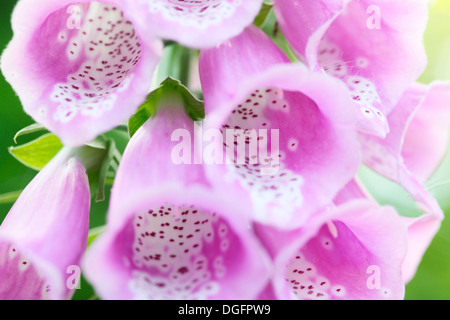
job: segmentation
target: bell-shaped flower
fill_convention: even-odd
[[[248,211],[251,203],[239,189],[232,189],[224,182],[221,188],[215,187],[206,177],[204,164],[196,164],[200,156],[194,147],[199,145],[200,136],[196,134],[194,123],[185,113],[180,95],[175,91],[168,91],[158,95],[157,106],[158,111],[134,134],[125,151],[113,186],[106,230],[89,248],[84,265],[84,271],[87,278],[93,285],[98,295],[104,299],[148,299],[152,300],[171,299],[254,299],[269,279],[270,265],[268,256],[251,231]]]
[[[324,74],[312,71],[300,63],[292,64],[280,49],[259,29],[254,26],[248,28],[240,35],[212,49],[200,51],[199,66],[206,112],[205,128],[221,128],[224,138],[224,161],[227,165],[221,166],[222,173],[229,172],[230,180],[237,179],[250,193],[255,206],[254,219],[260,222],[287,228],[297,228],[306,220],[309,214],[329,203],[336,194],[356,173],[360,164],[359,146],[355,126],[356,118],[352,102],[343,83]],[[215,167],[211,174],[219,174]]]
[[[450,110],[449,106],[450,96],[450,82],[435,82],[429,85],[419,84],[412,84],[404,94],[404,97],[394,111],[407,108],[409,107],[400,103],[409,104],[410,112],[406,111],[404,116],[408,119],[401,123],[399,135],[403,134],[403,137],[397,148],[401,148],[401,155],[406,166],[421,184],[428,180],[437,169],[443,160],[447,152],[450,139]],[[395,139],[392,135],[389,139]]]
[[[403,299],[405,288],[402,276],[402,262],[406,254],[407,242],[407,229],[394,209],[390,207],[381,207],[368,200],[353,200],[338,206],[330,206],[312,216],[302,228],[288,232],[265,226],[259,225],[255,228],[262,241],[266,245],[274,260],[275,270],[272,283],[260,297],[261,299],[328,300],[360,300]]]
[[[149,36],[146,31],[132,20],[134,13],[128,1],[110,1],[102,2],[83,0],[74,3],[56,0],[19,0],[12,17],[13,38],[3,54],[1,64],[2,71],[6,79],[17,93],[26,112],[37,122],[45,126],[59,137],[66,145],[80,146],[95,139],[98,134],[105,132],[119,125],[133,115],[145,99],[151,85],[152,74],[162,51],[161,42]]]
[[[437,82],[430,85],[412,84],[405,92],[403,96],[388,118],[391,125],[391,132],[383,139],[368,135],[360,135],[363,152],[364,163],[380,174],[400,184],[412,197],[419,205],[425,215],[415,218],[403,218],[409,226],[411,247],[405,265],[405,280],[411,279],[415,272],[423,254],[438,230],[444,217],[442,211],[433,195],[426,187],[426,182],[437,169],[447,151],[450,134],[450,110],[447,105],[450,100],[450,84]]]
[[[403,221],[408,228],[408,251],[403,264],[403,278],[405,283],[409,282],[413,279],[425,253],[429,246],[441,227],[443,215],[437,214],[425,214],[421,216],[413,218],[402,217]]]
[[[175,41],[188,47],[195,48],[201,48],[212,47],[241,33],[247,26],[251,25],[258,14],[264,0],[198,0],[194,1],[174,0],[137,0],[136,3],[137,10],[135,10],[137,19],[152,33],[161,38]]]
[[[89,225],[90,195],[86,170],[81,161],[68,149],[63,149],[55,158],[44,167],[24,190],[8,214],[0,227],[0,300],[70,299],[79,282],[81,259],[86,248]]]
[[[401,99],[387,119],[391,124],[391,131],[385,139],[367,135],[360,135],[361,144],[363,149],[363,161],[372,169],[386,177],[401,184],[423,208],[427,213],[436,213],[441,211],[437,203],[423,185],[424,183],[438,167],[446,153],[450,134],[450,113],[447,102],[450,97],[450,83],[435,83],[428,86],[414,83],[405,92]]]
[[[443,217],[442,210],[432,212],[426,212],[416,217],[411,217],[401,216],[402,223],[407,227],[408,233],[408,238],[407,253],[402,265],[402,273],[404,282],[407,283],[413,278],[425,252],[428,248],[431,242],[439,230],[442,222]],[[364,188],[362,183],[355,180],[353,180],[341,190],[334,200],[334,204],[341,205],[356,200],[368,200],[376,203],[375,199]],[[391,200],[395,202],[395,198]],[[403,213],[408,214],[408,212]]]
[[[347,84],[359,115],[359,123],[358,127],[361,132],[383,137],[390,131],[386,118],[410,82],[415,81],[425,69],[426,58],[423,42],[423,36],[428,18],[427,2],[422,0],[377,0],[373,1],[365,0],[356,1],[342,0],[319,0],[315,1],[303,0],[294,1],[288,0],[275,0],[275,11],[283,33],[299,57],[313,69],[323,70],[330,75],[338,78]]]

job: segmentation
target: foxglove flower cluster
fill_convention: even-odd
[[[422,40],[427,20],[426,0],[296,0],[274,0],[275,31],[279,26],[295,57],[277,47],[274,35],[253,22],[262,13],[263,0],[113,0],[103,1],[19,0],[12,19],[14,38],[2,54],[1,70],[20,98],[23,108],[35,121],[59,137],[65,146],[26,188],[0,227],[0,299],[71,299],[74,289],[66,280],[69,268],[79,266],[101,299],[293,299],[404,299],[406,283],[412,279],[423,255],[444,219],[442,208],[424,186],[446,154],[450,130],[450,83],[420,84],[416,82],[427,64]],[[105,229],[87,249],[90,197],[87,169],[94,167],[80,148],[127,121],[142,125],[132,134],[115,174]],[[205,117],[199,122],[191,111],[201,103],[180,83],[170,78],[155,89],[154,82],[164,47],[173,41],[199,53],[197,72],[201,87]],[[381,206],[365,189],[357,174],[363,165],[403,186],[424,212],[417,218],[406,218],[392,206]]]
[[[80,159],[69,149],[63,149],[55,157],[33,180],[22,193],[2,224],[0,228],[0,299],[66,299],[71,297],[79,279],[75,276],[72,283],[65,275],[80,272],[79,266],[85,250],[89,226],[90,197],[88,180],[85,167]]]
[[[98,290],[100,295],[108,299],[204,299],[208,298],[223,299],[253,299],[269,279],[269,259],[255,236],[248,232],[250,217],[246,209],[249,201],[235,189],[227,187],[224,181],[220,187],[211,187],[203,165],[190,165],[180,166],[171,162],[173,143],[169,143],[173,131],[186,127],[194,145],[193,122],[185,114],[182,101],[176,93],[162,93],[157,116],[148,120],[134,136],[128,145],[116,177],[116,186],[113,191],[108,219],[108,229],[92,247],[86,260],[86,275]],[[243,199],[230,202],[230,197]],[[242,286],[246,281],[253,285]]]

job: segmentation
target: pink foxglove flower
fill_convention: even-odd
[[[407,283],[411,281],[414,277],[421,261],[426,251],[429,247],[432,241],[440,229],[443,218],[443,215],[437,214],[425,214],[415,218],[410,218],[402,217],[403,221],[408,228],[408,251],[404,261],[402,270],[404,282]]]
[[[402,223],[407,227],[408,233],[408,240],[407,253],[402,264],[402,274],[404,282],[407,283],[413,278],[425,252],[440,228],[443,217],[442,210],[432,212],[426,212],[420,216],[416,217],[401,217]],[[335,204],[340,205],[356,200],[369,200],[376,203],[369,193],[365,191],[361,184],[355,180],[352,180],[349,184],[340,191],[334,201]]]
[[[336,300],[344,299],[349,300],[367,299],[371,300],[386,299],[403,299],[405,289],[402,277],[402,262],[405,256],[407,247],[407,229],[393,208],[389,207],[381,207],[368,200],[354,200],[338,206],[330,206],[325,210],[312,216],[305,226],[295,231],[285,232],[261,225],[257,227],[258,233],[275,260],[275,273],[271,287],[267,287],[261,298],[265,299]]]
[[[443,217],[442,210],[430,213],[426,212],[420,216],[416,217],[401,217],[402,222],[408,228],[408,247],[407,254],[402,265],[402,271],[404,282],[407,283],[413,278],[425,252],[440,228]],[[337,204],[342,204],[357,199],[363,199],[375,202],[372,198],[369,193],[364,190],[361,184],[354,180],[353,180],[344,188],[339,193],[334,202]]]
[[[389,127],[386,118],[410,82],[415,81],[425,68],[426,58],[423,43],[423,36],[427,20],[427,2],[420,0],[396,0],[390,1],[378,0],[374,1],[322,0],[315,1],[303,0],[294,1],[288,0],[275,0],[275,11],[284,34],[300,58],[315,70],[323,69],[329,74],[340,79],[346,83],[359,113],[359,131],[382,137],[388,133]]]
[[[329,203],[338,191],[353,177],[360,165],[359,148],[355,126],[356,118],[351,99],[346,93],[346,88],[341,82],[318,72],[310,71],[302,64],[291,64],[287,58],[261,30],[253,26],[248,28],[240,35],[214,48],[200,51],[199,67],[207,116],[205,122],[205,128],[221,128],[225,137],[225,153],[229,161],[237,148],[232,165],[222,166],[222,170],[230,172],[230,177],[235,177],[249,190],[254,204],[254,217],[257,221],[285,228],[295,228],[300,226],[312,212]],[[235,129],[243,131],[234,136],[245,136],[245,140],[228,141],[226,135]],[[254,144],[259,148],[258,158],[251,154],[246,146]],[[211,167],[213,176],[218,172],[216,167]],[[244,145],[245,151],[239,148]]]
[[[86,247],[89,224],[90,194],[86,170],[80,160],[67,149],[63,149],[32,181],[22,193],[0,227],[0,300],[70,299],[73,293],[80,275],[80,263]]]
[[[85,263],[85,274],[101,298],[106,299],[253,299],[266,284],[269,276],[269,260],[265,252],[249,229],[250,223],[248,215],[249,202],[239,190],[228,189],[224,182],[221,188],[213,188],[213,184],[206,178],[203,165],[177,163],[175,158],[178,154],[177,147],[180,137],[192,147],[197,143],[194,133],[194,122],[186,116],[182,102],[175,94],[158,101],[159,111],[142,126],[132,138],[125,152],[116,177],[111,198],[106,231],[90,246]]]
[[[388,117],[392,130],[384,140],[368,135],[361,135],[364,162],[377,172],[402,185],[418,203],[426,215],[416,218],[404,218],[405,222],[409,227],[410,242],[411,244],[405,264],[405,281],[410,280],[415,272],[424,252],[439,229],[444,216],[441,209],[429,190],[424,185],[438,167],[445,156],[450,135],[450,111],[448,107],[448,101],[450,101],[450,83],[434,83],[428,86],[420,84],[412,84],[406,91],[396,107]]]
[[[450,85],[446,83],[436,83],[429,86],[418,84],[413,84],[405,92],[398,104],[387,119],[391,124],[391,131],[387,137],[383,139],[368,135],[360,135],[363,149],[363,160],[371,168],[390,179],[399,183],[410,193],[415,200],[422,204],[424,211],[431,213],[441,211],[435,200],[425,188],[423,184],[437,168],[445,155],[449,139],[450,123],[450,115],[447,102],[450,97]]]
[[[132,21],[133,12],[127,1],[110,1],[106,3],[86,0],[78,1],[74,5],[67,1],[53,0],[36,1],[32,0],[20,0],[15,9],[12,19],[14,37],[2,56],[2,73],[17,93],[26,112],[32,116],[36,122],[40,123],[59,136],[66,145],[78,146],[91,141],[99,134],[107,131],[119,125],[130,117],[144,100],[150,88],[152,73],[159,59],[161,48],[160,42],[148,36],[147,32]]]
[[[448,144],[450,141],[450,110],[449,106],[450,96],[450,82],[435,82],[429,85],[417,84],[412,84],[405,92],[401,101],[406,104],[412,109],[409,114],[404,115],[409,119],[403,125],[403,142],[401,146],[401,155],[406,166],[417,179],[422,183],[428,180],[437,169],[446,155]],[[396,108],[404,109],[409,107],[403,106],[399,103]]]
[[[135,12],[141,15],[136,15],[149,31],[161,38],[175,41],[188,47],[199,48],[212,47],[223,41],[238,35],[248,26],[253,23],[261,7],[263,0],[198,0],[194,1],[174,0],[140,0],[135,3],[139,8]]]

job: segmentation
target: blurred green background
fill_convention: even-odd
[[[33,120],[23,112],[20,102],[11,88],[0,74],[0,196],[13,192],[12,196],[24,189],[37,172],[26,167],[13,158],[9,153],[7,148],[14,145],[13,138],[16,132],[28,125],[32,124]],[[450,219],[446,219],[441,229],[425,255],[415,278],[407,285],[406,294],[406,299],[425,300],[434,299],[445,300],[450,299]],[[425,37],[425,43],[429,60],[429,64],[427,69],[420,79],[421,82],[428,83],[437,80],[450,80],[450,0],[436,0],[430,11],[430,21]],[[403,201],[405,197],[400,189],[381,178],[372,176],[368,173],[362,173],[370,178],[372,182],[376,180],[376,185],[372,184],[370,189],[377,193],[380,203],[390,203],[404,211],[410,204],[404,205]],[[431,180],[441,185],[431,191],[436,197],[448,215],[450,215],[450,164],[450,152],[444,163]],[[4,48],[12,37],[10,18],[16,0],[1,0],[0,5],[0,51]],[[91,227],[96,227],[104,224],[107,207],[107,201],[92,204]],[[88,299],[94,296],[92,288],[82,279],[81,290],[77,290],[74,299]],[[0,222],[10,209],[13,203],[4,203],[0,203]],[[25,137],[19,137],[20,144],[37,137],[30,135]]]

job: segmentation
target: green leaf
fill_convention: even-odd
[[[105,185],[108,171],[111,165],[116,153],[116,148],[114,140],[110,139],[109,139],[107,151],[100,167],[98,180],[98,186],[96,198],[96,201],[103,201],[105,198]]]
[[[273,10],[270,10],[266,18],[265,22],[261,28],[275,43],[288,57],[292,62],[297,62],[300,60],[296,56],[289,43],[286,39],[279,25]]]
[[[140,106],[136,114],[131,117],[128,122],[128,128],[130,139],[134,135],[139,128],[155,113],[157,106],[156,104],[159,93],[159,88],[150,93],[142,106]]]
[[[254,22],[255,25],[259,27],[263,26],[267,19],[273,6],[273,3],[264,2],[261,8],[259,13],[255,19]]]
[[[94,141],[78,150],[78,155],[82,158],[88,173],[91,191],[93,196],[97,202],[104,201],[105,199],[105,186],[109,171],[115,159],[118,163],[121,157],[116,147],[114,139],[101,136]]]
[[[178,44],[174,41],[170,40],[163,40],[164,47],[170,46],[176,44]]]
[[[194,121],[200,121],[205,118],[205,114],[204,103],[195,97],[195,95],[186,87],[180,82],[170,77],[169,77],[161,83],[161,86],[167,88],[171,88],[178,92],[182,97],[184,104],[186,112],[190,118]]]
[[[18,191],[9,192],[4,194],[0,194],[0,204],[6,204],[15,202],[18,198],[22,192],[22,190],[18,190]]]
[[[187,48],[176,43],[171,43],[165,47],[162,58],[158,66],[157,71],[157,83],[161,83],[163,81],[168,77],[174,78],[180,80],[182,84],[188,85],[189,77],[190,79],[191,61],[193,56],[194,50]]]
[[[167,95],[179,95],[183,102],[187,115],[194,121],[200,121],[204,119],[205,115],[204,105],[203,102],[196,98],[194,94],[179,81],[169,77],[162,82],[160,86],[149,94],[144,104],[138,109],[137,113],[130,118],[128,125],[130,138],[136,133],[136,132],[152,115],[156,113],[161,98]]]
[[[96,238],[103,233],[106,228],[105,226],[100,226],[102,227],[97,227],[89,230],[87,245],[88,248]]]
[[[104,134],[105,137],[112,139],[115,141],[118,152],[123,153],[127,146],[129,142],[130,137],[129,139],[128,125],[123,126],[127,129],[124,130],[120,129],[115,129]]]
[[[59,151],[63,146],[61,142],[58,137],[53,134],[46,134],[26,144],[16,147],[11,147],[8,149],[11,155],[19,161],[28,167],[38,171],[42,169]]]
[[[32,133],[46,130],[46,129],[43,125],[35,123],[22,129],[18,132],[16,134],[14,137],[14,141],[17,145],[17,138],[23,135],[31,134]]]

